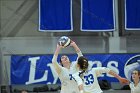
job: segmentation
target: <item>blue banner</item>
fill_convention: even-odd
[[[140,0],[125,0],[125,29],[128,30],[140,30],[140,6],[139,3],[140,5]]]
[[[81,3],[81,30],[84,31],[114,31],[115,27],[115,21],[114,6],[114,0],[82,0]]]
[[[125,29],[128,30],[140,30],[140,0],[125,0]]]
[[[39,0],[39,31],[44,31],[57,32],[72,31],[73,29],[72,14],[72,0]]]
[[[49,84],[53,84],[60,83],[60,82],[54,69],[51,60],[52,62],[52,59],[53,55],[46,55],[32,56],[28,56],[12,55],[11,58],[11,84]],[[140,54],[85,54],[84,56],[88,58],[89,60],[89,64],[93,67],[107,67],[111,69],[121,76],[124,77],[129,78],[127,79],[131,80],[131,72],[136,68],[140,68]],[[105,79],[111,82],[118,82],[118,80],[108,74],[104,74],[98,79]],[[71,62],[73,62],[76,60],[77,56],[78,55],[72,54],[68,54],[69,57]],[[59,62],[60,57],[59,55],[58,60]]]

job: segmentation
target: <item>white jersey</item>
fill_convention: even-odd
[[[61,92],[59,93],[79,93],[79,91],[77,81],[76,83],[74,79],[72,79],[72,74],[76,73],[78,71],[77,64],[76,65],[77,61],[75,62],[72,62],[70,68],[71,69],[68,69],[64,67],[62,67],[62,66],[58,64],[57,60],[57,56],[54,55],[52,61],[53,64],[55,69],[58,70],[60,70],[60,73],[58,75],[61,82]],[[81,56],[82,56],[82,53],[80,52],[79,51],[77,59]]]
[[[101,75],[103,73],[107,73],[111,70],[109,68],[103,67],[98,67],[96,68],[92,68],[88,70],[84,73],[83,74],[82,78],[84,82],[84,93],[102,93],[103,92],[100,87],[98,82],[97,77]]]
[[[58,75],[61,82],[61,92],[59,93],[79,93],[79,91],[77,83],[76,84],[75,80],[72,79],[72,74],[71,74],[69,69],[62,67],[61,73]]]
[[[130,86],[131,92],[132,93],[140,93],[140,81],[137,86],[134,86],[134,83],[132,81],[129,86]]]

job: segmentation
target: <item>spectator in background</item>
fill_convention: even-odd
[[[132,73],[131,78],[132,78],[132,82],[129,84],[131,91],[131,93],[140,93],[140,70],[139,69],[135,69]]]

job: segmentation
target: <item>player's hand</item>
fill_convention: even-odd
[[[76,44],[72,39],[70,45],[71,46],[75,46]]]
[[[129,84],[129,80],[125,79],[127,78],[122,78],[122,76],[119,80],[121,84]]]
[[[57,48],[61,48],[59,49],[64,48],[65,48],[65,47],[58,44],[57,43]]]

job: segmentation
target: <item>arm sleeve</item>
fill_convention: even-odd
[[[78,58],[81,56],[83,56],[82,52],[80,51],[76,54],[78,54]]]
[[[98,67],[96,68],[95,69],[96,75],[99,76],[103,73],[109,73],[110,71],[110,69],[106,67]]]
[[[72,78],[77,82],[78,86],[82,84],[83,84],[83,82],[79,75],[80,72],[75,72],[77,73],[72,74]]]
[[[52,61],[52,63],[57,73],[60,74],[62,68],[63,67],[59,65],[57,61],[57,56],[54,55]]]
[[[77,56],[76,62],[77,62],[79,57],[84,55],[82,53],[80,50],[78,53],[77,51],[78,58]]]

